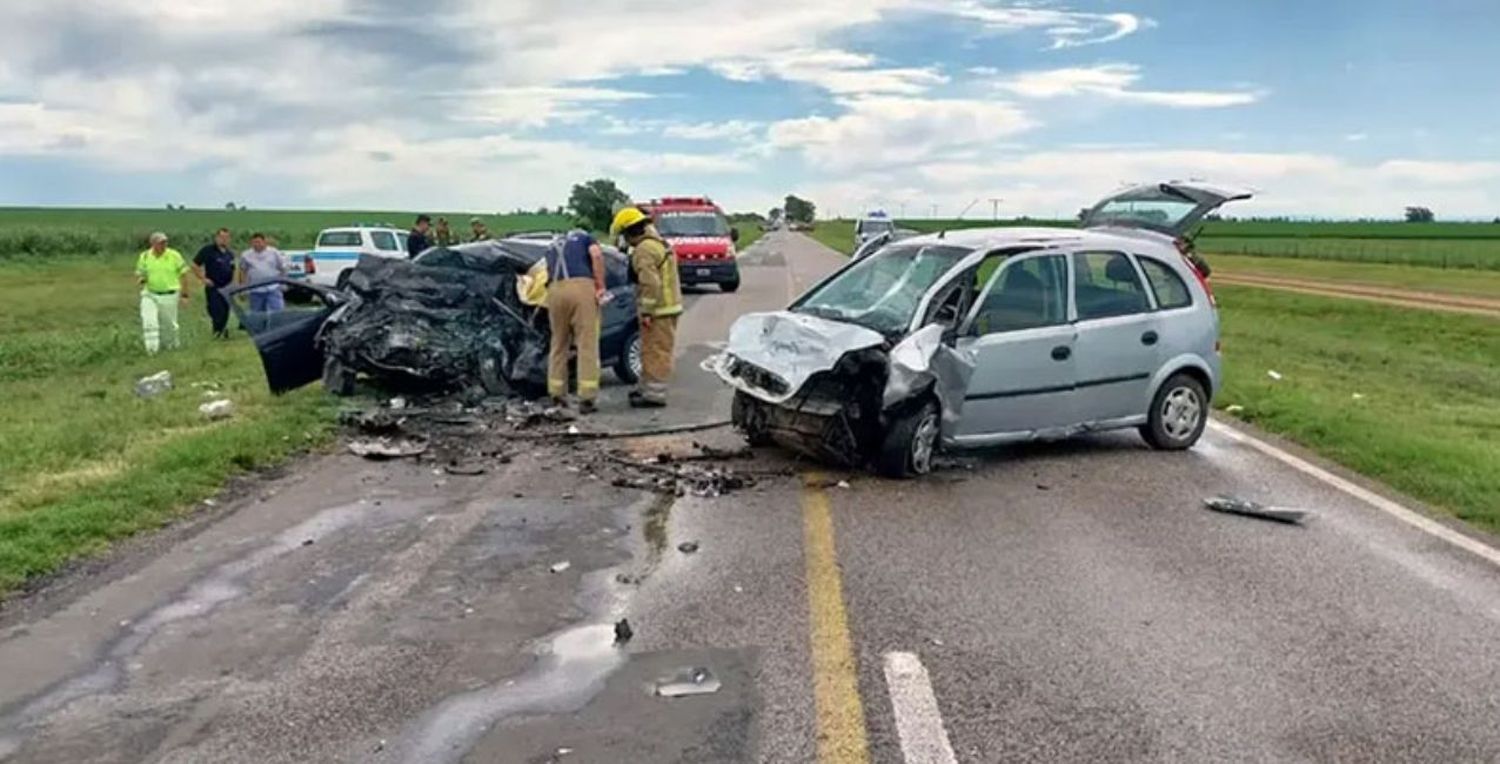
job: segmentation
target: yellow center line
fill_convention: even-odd
[[[811,651],[816,711],[818,761],[824,764],[868,764],[869,753],[864,714],[858,690],[857,667],[849,631],[836,548],[831,506],[818,474],[805,475],[801,502],[804,513],[804,537],[811,632]]]

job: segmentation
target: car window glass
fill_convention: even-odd
[[[398,233],[397,235],[399,251],[408,251],[409,234],[403,233]]]
[[[397,251],[396,239],[393,233],[382,231],[376,231],[371,234],[374,245],[378,250],[385,251]]]
[[[923,326],[939,321],[951,329],[958,326],[991,276],[1011,252],[989,254],[979,265],[970,268],[954,279],[930,303]]]
[[[1146,312],[1149,308],[1148,300],[1136,270],[1124,254],[1106,252],[1088,252],[1074,254],[1075,280],[1075,296],[1079,321]]]
[[[358,231],[329,231],[321,234],[317,242],[317,247],[361,247],[361,239]]]
[[[984,298],[974,320],[975,334],[987,334],[1063,324],[1067,319],[1067,261],[1063,255],[1048,255],[1017,260],[1005,267]]]
[[[1162,309],[1171,309],[1191,306],[1193,301],[1188,287],[1178,274],[1165,264],[1147,257],[1137,257],[1144,271],[1155,295],[1158,306]]]
[[[622,255],[610,250],[604,250],[604,256],[606,283],[606,287],[610,289],[618,288],[628,284],[629,278],[627,261]]]

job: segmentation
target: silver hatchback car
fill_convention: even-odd
[[[1084,432],[1137,426],[1152,447],[1185,450],[1200,438],[1221,379],[1218,316],[1204,267],[1194,265],[1189,233],[1210,210],[1250,194],[1196,183],[1170,182],[1131,188],[1094,206],[1081,229],[993,228],[949,231],[895,242],[831,275],[784,311],[746,315],[737,321],[715,369],[736,390],[732,418],[753,444],[774,442],[846,466],[869,465],[890,476],[907,477],[930,471],[935,451],[1067,437]]]

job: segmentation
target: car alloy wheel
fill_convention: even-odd
[[[939,419],[937,411],[929,406],[924,412],[914,432],[911,447],[911,460],[912,472],[917,475],[925,475],[931,471],[939,433]]]
[[[1179,441],[1188,439],[1198,430],[1203,413],[1203,406],[1197,392],[1192,388],[1184,386],[1171,390],[1165,397],[1162,404],[1161,417],[1162,428],[1168,436]]]
[[[629,342],[626,349],[626,363],[631,372],[637,379],[641,378],[643,371],[642,343],[640,334],[636,333]]]

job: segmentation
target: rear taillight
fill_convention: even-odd
[[[1191,271],[1195,276],[1207,295],[1211,306],[1217,307],[1216,299],[1213,292],[1210,281],[1202,272],[1191,259],[1184,255],[1184,259],[1187,263]]]
[[[316,267],[314,258],[310,255],[307,255],[303,257],[304,271],[308,276],[316,273]]]

